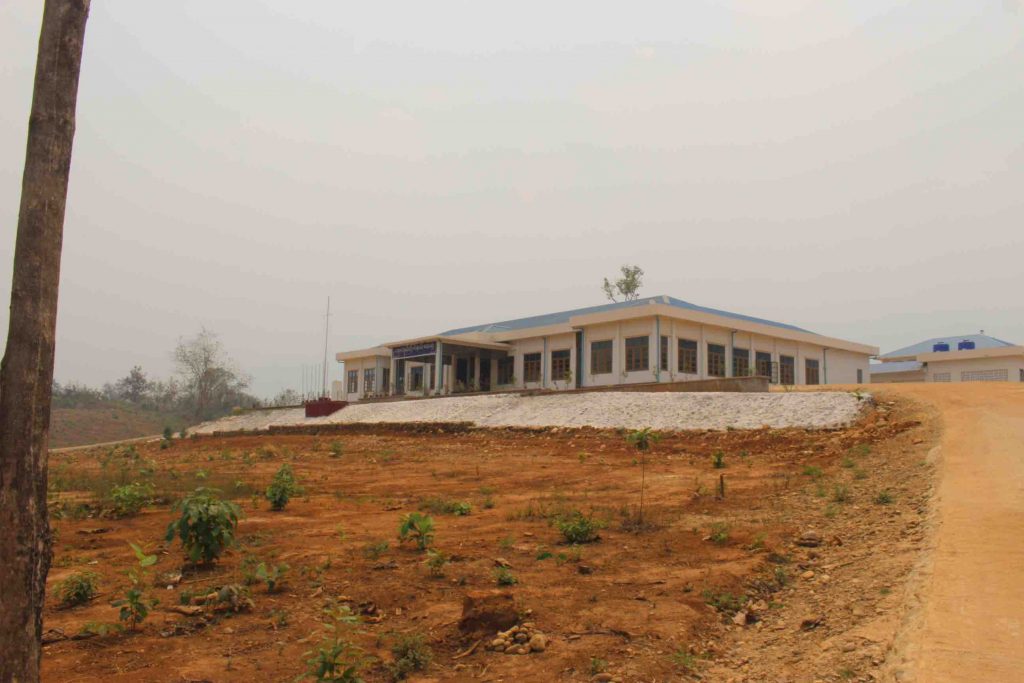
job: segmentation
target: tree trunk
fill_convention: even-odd
[[[54,356],[55,331],[63,226],[72,149],[77,92],[89,0],[46,0],[43,13],[30,118],[14,259],[8,340],[0,371],[0,683],[39,681],[42,620],[46,578],[50,563],[51,541],[47,513],[47,449]]]

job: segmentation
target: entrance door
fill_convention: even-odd
[[[479,387],[481,391],[490,391],[491,387],[491,361],[487,358],[481,358],[480,363],[480,370]]]

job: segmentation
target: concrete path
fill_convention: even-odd
[[[897,645],[897,656],[903,659],[895,680],[935,683],[1024,681],[1024,384],[973,384],[892,385],[883,389],[933,404],[940,410],[943,426],[938,474],[934,547],[923,567],[918,588],[919,603]]]

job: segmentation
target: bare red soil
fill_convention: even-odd
[[[45,624],[52,642],[44,651],[46,681],[287,681],[301,675],[320,638],[324,606],[340,601],[362,617],[351,639],[370,656],[361,674],[366,681],[392,680],[387,668],[395,634],[422,633],[434,659],[418,680],[582,681],[605,669],[621,681],[723,680],[766,680],[735,652],[760,636],[768,650],[772,622],[782,620],[786,638],[803,631],[786,604],[800,604],[801,575],[827,548],[810,557],[792,541],[812,525],[831,543],[830,524],[870,526],[894,513],[918,515],[927,487],[927,472],[919,465],[931,433],[926,416],[909,406],[893,406],[843,431],[766,430],[667,434],[646,457],[645,527],[636,529],[641,473],[638,455],[618,433],[603,431],[471,431],[455,433],[354,430],[336,435],[246,436],[188,439],[162,451],[155,443],[137,446],[139,458],[109,457],[109,449],[53,454],[50,463],[55,507],[66,515],[55,522],[55,552]],[[168,502],[197,485],[215,486],[241,504],[246,514],[238,528],[238,544],[210,569],[188,567],[179,544],[162,541],[172,514]],[[551,641],[547,651],[515,656],[490,652],[458,630],[466,593],[496,588],[495,566],[505,562],[519,583],[500,589],[512,594],[523,619],[534,624]],[[149,592],[160,604],[138,630],[72,640],[88,622],[116,623],[118,611],[108,603],[124,594],[133,560],[129,540],[158,555]],[[167,609],[225,584],[242,584],[241,563],[248,556],[291,566],[283,590],[269,594],[263,584],[248,586],[255,608],[235,614],[204,609],[191,617]],[[429,506],[431,499],[471,503],[466,517],[430,511],[437,526],[434,546],[451,558],[440,579],[429,575],[422,553],[395,538],[400,515]],[[106,517],[89,503],[113,478],[150,477],[163,501],[126,520]],[[551,521],[575,509],[606,521],[598,541],[571,548]],[[57,587],[64,578],[83,569],[100,574],[99,595],[86,605],[65,609],[57,605]],[[276,469],[290,462],[305,493],[274,513],[261,495]],[[880,523],[871,535],[850,534],[839,554],[899,539],[899,530]],[[780,646],[778,680],[815,680],[820,674],[789,661],[793,647]],[[873,505],[871,496],[890,487],[896,494],[890,506]],[[913,548],[892,571],[892,586],[909,570]],[[749,613],[749,627],[733,624],[737,608]],[[835,486],[848,487],[848,500],[832,502]],[[711,465],[715,451],[724,453],[724,469]],[[836,676],[840,665],[830,660],[820,664]],[[386,542],[389,547],[375,557],[369,546]],[[858,676],[872,665],[855,663]],[[716,495],[724,475],[725,498]],[[826,623],[813,637],[826,638]]]

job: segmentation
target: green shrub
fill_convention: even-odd
[[[496,567],[494,572],[496,583],[500,586],[509,586],[517,584],[518,580],[508,567]]]
[[[712,460],[713,468],[720,469],[725,467],[724,457],[724,453],[720,450],[714,452],[712,456]]]
[[[832,500],[837,503],[844,503],[849,502],[851,498],[851,494],[849,490],[849,487],[843,484],[837,484],[833,489]]]
[[[471,506],[468,502],[462,501],[451,500],[439,497],[428,498],[420,507],[424,510],[427,510],[435,514],[451,514],[457,516],[468,516],[471,512]]]
[[[410,673],[424,671],[428,668],[433,656],[431,648],[426,644],[424,635],[417,633],[412,634],[403,634],[396,636],[391,648],[394,660],[390,667],[391,672],[395,680],[405,679]]]
[[[84,604],[96,596],[99,578],[98,574],[88,571],[73,573],[61,582],[58,589],[62,605],[69,607]]]
[[[432,543],[434,535],[434,520],[428,515],[424,515],[418,512],[413,512],[402,516],[400,520],[398,535],[399,540],[403,542],[410,540],[415,542],[420,551],[424,550]]]
[[[144,507],[150,503],[155,489],[151,483],[144,483],[134,482],[121,486],[116,486],[111,489],[110,500],[113,513],[118,517],[134,516]]]
[[[894,499],[893,494],[887,490],[882,490],[877,493],[874,499],[874,503],[881,505],[887,505],[892,503]]]
[[[803,468],[802,475],[810,477],[813,479],[818,479],[823,476],[823,471],[820,467],[809,465]]]
[[[243,584],[249,586],[257,583],[261,580],[257,574],[257,569],[262,563],[254,555],[247,555],[241,560],[240,569],[242,576]]]
[[[170,441],[173,437],[173,429],[169,426],[165,426],[163,430],[163,439],[166,441]]]
[[[725,545],[730,539],[730,529],[729,525],[723,522],[716,522],[711,525],[710,539],[717,545]]]
[[[346,631],[358,623],[358,619],[347,606],[325,608],[329,621],[324,624],[324,637],[317,649],[306,652],[307,673],[301,678],[311,678],[319,683],[329,682],[334,683],[364,683],[359,674],[364,662],[363,651],[349,641]]]
[[[720,592],[716,592],[709,590],[704,590],[703,595],[706,604],[710,605],[720,612],[727,613],[734,613],[740,610],[747,603],[747,596],[740,594],[733,594],[727,591]]]
[[[172,522],[167,529],[165,540],[172,541],[176,535],[180,538],[187,557],[194,563],[200,562],[209,563],[215,561],[225,549],[234,543],[234,536],[238,521],[242,513],[239,507],[232,502],[220,500],[216,490],[200,487],[177,504],[176,508],[182,512],[180,518]]]
[[[150,610],[158,604],[157,599],[146,599],[141,586],[134,586],[127,590],[124,598],[110,603],[115,607],[120,607],[119,616],[120,620],[128,623],[130,629],[135,630],[138,624],[145,620]]]
[[[279,564],[269,567],[262,561],[256,568],[255,572],[257,578],[267,584],[267,591],[271,593],[275,592],[280,586],[286,573],[287,573],[290,567],[286,564]]]
[[[427,550],[427,558],[424,562],[430,572],[431,576],[439,578],[444,576],[444,569],[448,561],[447,556],[443,553],[433,549]]]
[[[284,509],[291,497],[301,492],[301,487],[298,486],[295,480],[293,471],[290,464],[284,463],[276,473],[271,483],[266,490],[266,498],[270,501],[272,510],[279,511]]]
[[[555,522],[557,527],[567,542],[574,544],[595,542],[600,539],[598,531],[604,527],[604,523],[577,510],[567,517],[558,518]]]
[[[336,440],[331,442],[329,447],[330,453],[330,457],[335,458],[340,458],[343,454],[343,445],[341,441]]]
[[[383,540],[379,542],[374,542],[366,544],[363,548],[363,554],[365,558],[375,560],[379,558],[382,554],[388,550],[389,544]]]

